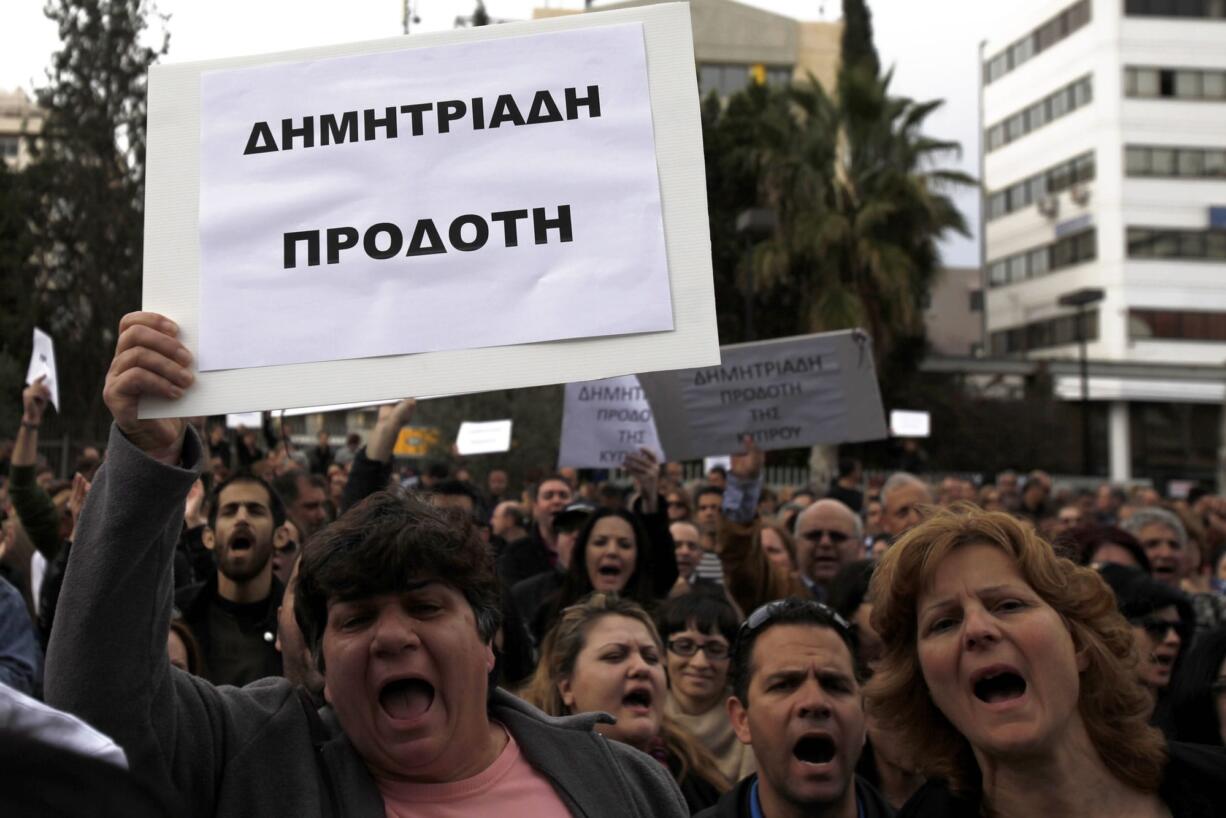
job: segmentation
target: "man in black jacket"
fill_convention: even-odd
[[[759,773],[742,780],[715,805],[699,814],[699,818],[790,818],[801,815],[814,818],[888,818],[894,813],[880,793],[854,773],[865,739],[865,720],[855,638],[848,623],[835,611],[815,601],[791,598],[768,603],[752,613],[738,632],[729,673],[734,690],[727,707],[739,741],[752,746]]]
[[[275,649],[277,626],[276,614],[284,589],[273,575],[272,555],[274,531],[285,522],[285,510],[278,496],[264,480],[242,473],[224,482],[214,491],[203,541],[213,552],[217,565],[216,572],[202,583],[180,589],[175,602],[203,649],[205,661],[202,675],[215,684],[241,685],[281,672],[280,654]]]

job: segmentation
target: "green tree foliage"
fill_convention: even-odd
[[[958,145],[923,135],[924,122],[941,102],[922,103],[889,94],[890,79],[847,68],[840,72],[841,95],[832,98],[813,78],[783,90],[756,85],[733,97],[722,110],[710,99],[704,117],[717,297],[734,308],[720,314],[725,339],[744,335],[733,313],[743,302],[741,293],[753,290],[755,322],[765,337],[861,326],[874,337],[879,363],[918,344],[922,351],[923,308],[940,266],[937,242],[948,229],[966,233],[965,221],[945,191],[975,182],[960,172],[939,168],[940,158],[958,150]],[[734,233],[736,213],[754,205],[774,209],[779,223],[774,235],[746,249]]]
[[[0,438],[10,435],[20,420],[21,409],[18,397],[20,393],[31,348],[31,331],[30,302],[32,271],[30,263],[33,247],[28,221],[33,205],[22,176],[9,170],[4,162],[0,160],[0,394],[8,397],[0,403]]]
[[[879,59],[873,41],[871,14],[864,0],[843,0],[843,28],[841,46],[841,56],[843,65],[863,72],[872,77],[878,76],[880,72]]]
[[[48,85],[37,92],[37,101],[46,116],[41,137],[31,146],[35,161],[22,173],[37,207],[30,214],[34,270],[28,315],[56,339],[61,401],[60,430],[79,438],[99,437],[105,432],[106,414],[101,402],[101,387],[113,352],[118,321],[124,313],[139,308],[142,263],[146,84],[147,71],[167,47],[164,35],[159,49],[141,43],[152,8],[146,0],[49,0],[44,11],[58,26],[61,45],[48,71]]]

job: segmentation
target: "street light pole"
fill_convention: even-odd
[[[1088,337],[1087,327],[1088,307],[1104,299],[1104,291],[1100,288],[1084,288],[1059,297],[1058,304],[1063,307],[1074,307],[1077,311],[1075,316],[1077,340],[1079,345],[1079,356],[1081,388],[1081,427],[1082,449],[1082,474],[1088,477],[1091,473],[1092,449],[1091,445],[1089,396],[1088,391]]]

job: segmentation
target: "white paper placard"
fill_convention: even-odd
[[[59,413],[59,403],[58,380],[53,341],[49,335],[38,328],[33,329],[33,346],[31,358],[27,371],[26,384],[31,384],[40,377],[46,377],[45,384],[48,388],[52,405]]]
[[[456,444],[457,452],[462,456],[505,452],[510,450],[512,426],[512,421],[509,419],[489,422],[462,422],[457,435]]]
[[[731,469],[731,455],[716,455],[703,458],[703,471],[704,479],[714,467],[723,467],[726,471]]]
[[[760,449],[766,450],[881,439],[887,433],[869,337],[857,329],[728,346],[723,348],[721,366],[638,375],[651,404],[662,444],[672,459],[693,459],[741,449],[743,435],[752,435]]]
[[[201,76],[200,234],[201,324],[199,368],[208,371],[668,330],[673,328],[641,22],[502,39],[206,72]],[[271,303],[278,304],[278,321],[265,320]],[[601,150],[606,161],[592,162],[592,150]]]
[[[688,3],[666,4],[311,49],[279,54],[153,67],[150,78],[143,308],[172,317],[180,327],[180,337],[199,359],[201,324],[200,247],[201,77],[204,72],[422,49],[452,44],[521,39],[528,35],[641,23],[671,297],[672,330],[438,352],[200,372],[184,398],[174,402],[151,398],[141,402],[141,417],[197,415],[397,399],[406,394],[443,395],[604,378],[639,371],[711,365],[718,361],[704,165]],[[412,303],[399,301],[381,307],[395,312],[406,325],[423,319]],[[584,162],[617,165],[601,144],[592,144],[582,157]],[[594,324],[600,324],[603,304],[591,298],[579,313]],[[516,322],[531,326],[543,320],[537,309],[526,308]],[[280,296],[262,320],[276,326],[287,313],[276,309]],[[369,318],[363,314],[349,315],[351,332]],[[410,215],[442,219],[455,214],[414,212]],[[520,131],[552,127],[557,123],[511,128]],[[301,192],[305,204],[314,195],[309,187]],[[469,297],[479,302],[486,294],[474,290]],[[343,225],[320,222],[319,230]],[[513,155],[500,164],[515,165]],[[527,207],[512,201],[507,208]],[[574,157],[556,157],[568,164]]]
[[[246,413],[232,413],[226,415],[226,427],[232,429],[236,429],[241,427],[251,430],[258,430],[262,428],[263,422],[263,417],[261,412],[248,412]]]
[[[930,436],[930,413],[926,411],[898,410],[891,410],[889,418],[891,436],[899,437],[926,438]]]
[[[640,448],[648,448],[664,460],[650,407],[636,376],[627,376],[566,385],[558,463],[558,467],[595,468],[618,468],[627,453],[637,453]]]

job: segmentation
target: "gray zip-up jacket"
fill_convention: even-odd
[[[173,551],[181,529],[185,498],[200,469],[201,444],[189,428],[180,467],[168,467],[146,456],[113,427],[106,460],[93,485],[80,520],[50,644],[45,685],[47,703],[81,717],[110,736],[127,752],[133,773],[176,795],[175,815],[310,818],[385,818],[384,803],[368,770],[326,707],[317,713],[284,678],[266,678],[242,688],[214,686],[169,666],[167,636],[171,612]],[[548,778],[573,815],[600,818],[688,816],[682,795],[666,768],[644,754],[592,731],[601,714],[554,719],[498,689],[489,703],[491,717],[506,725],[529,763]]]

